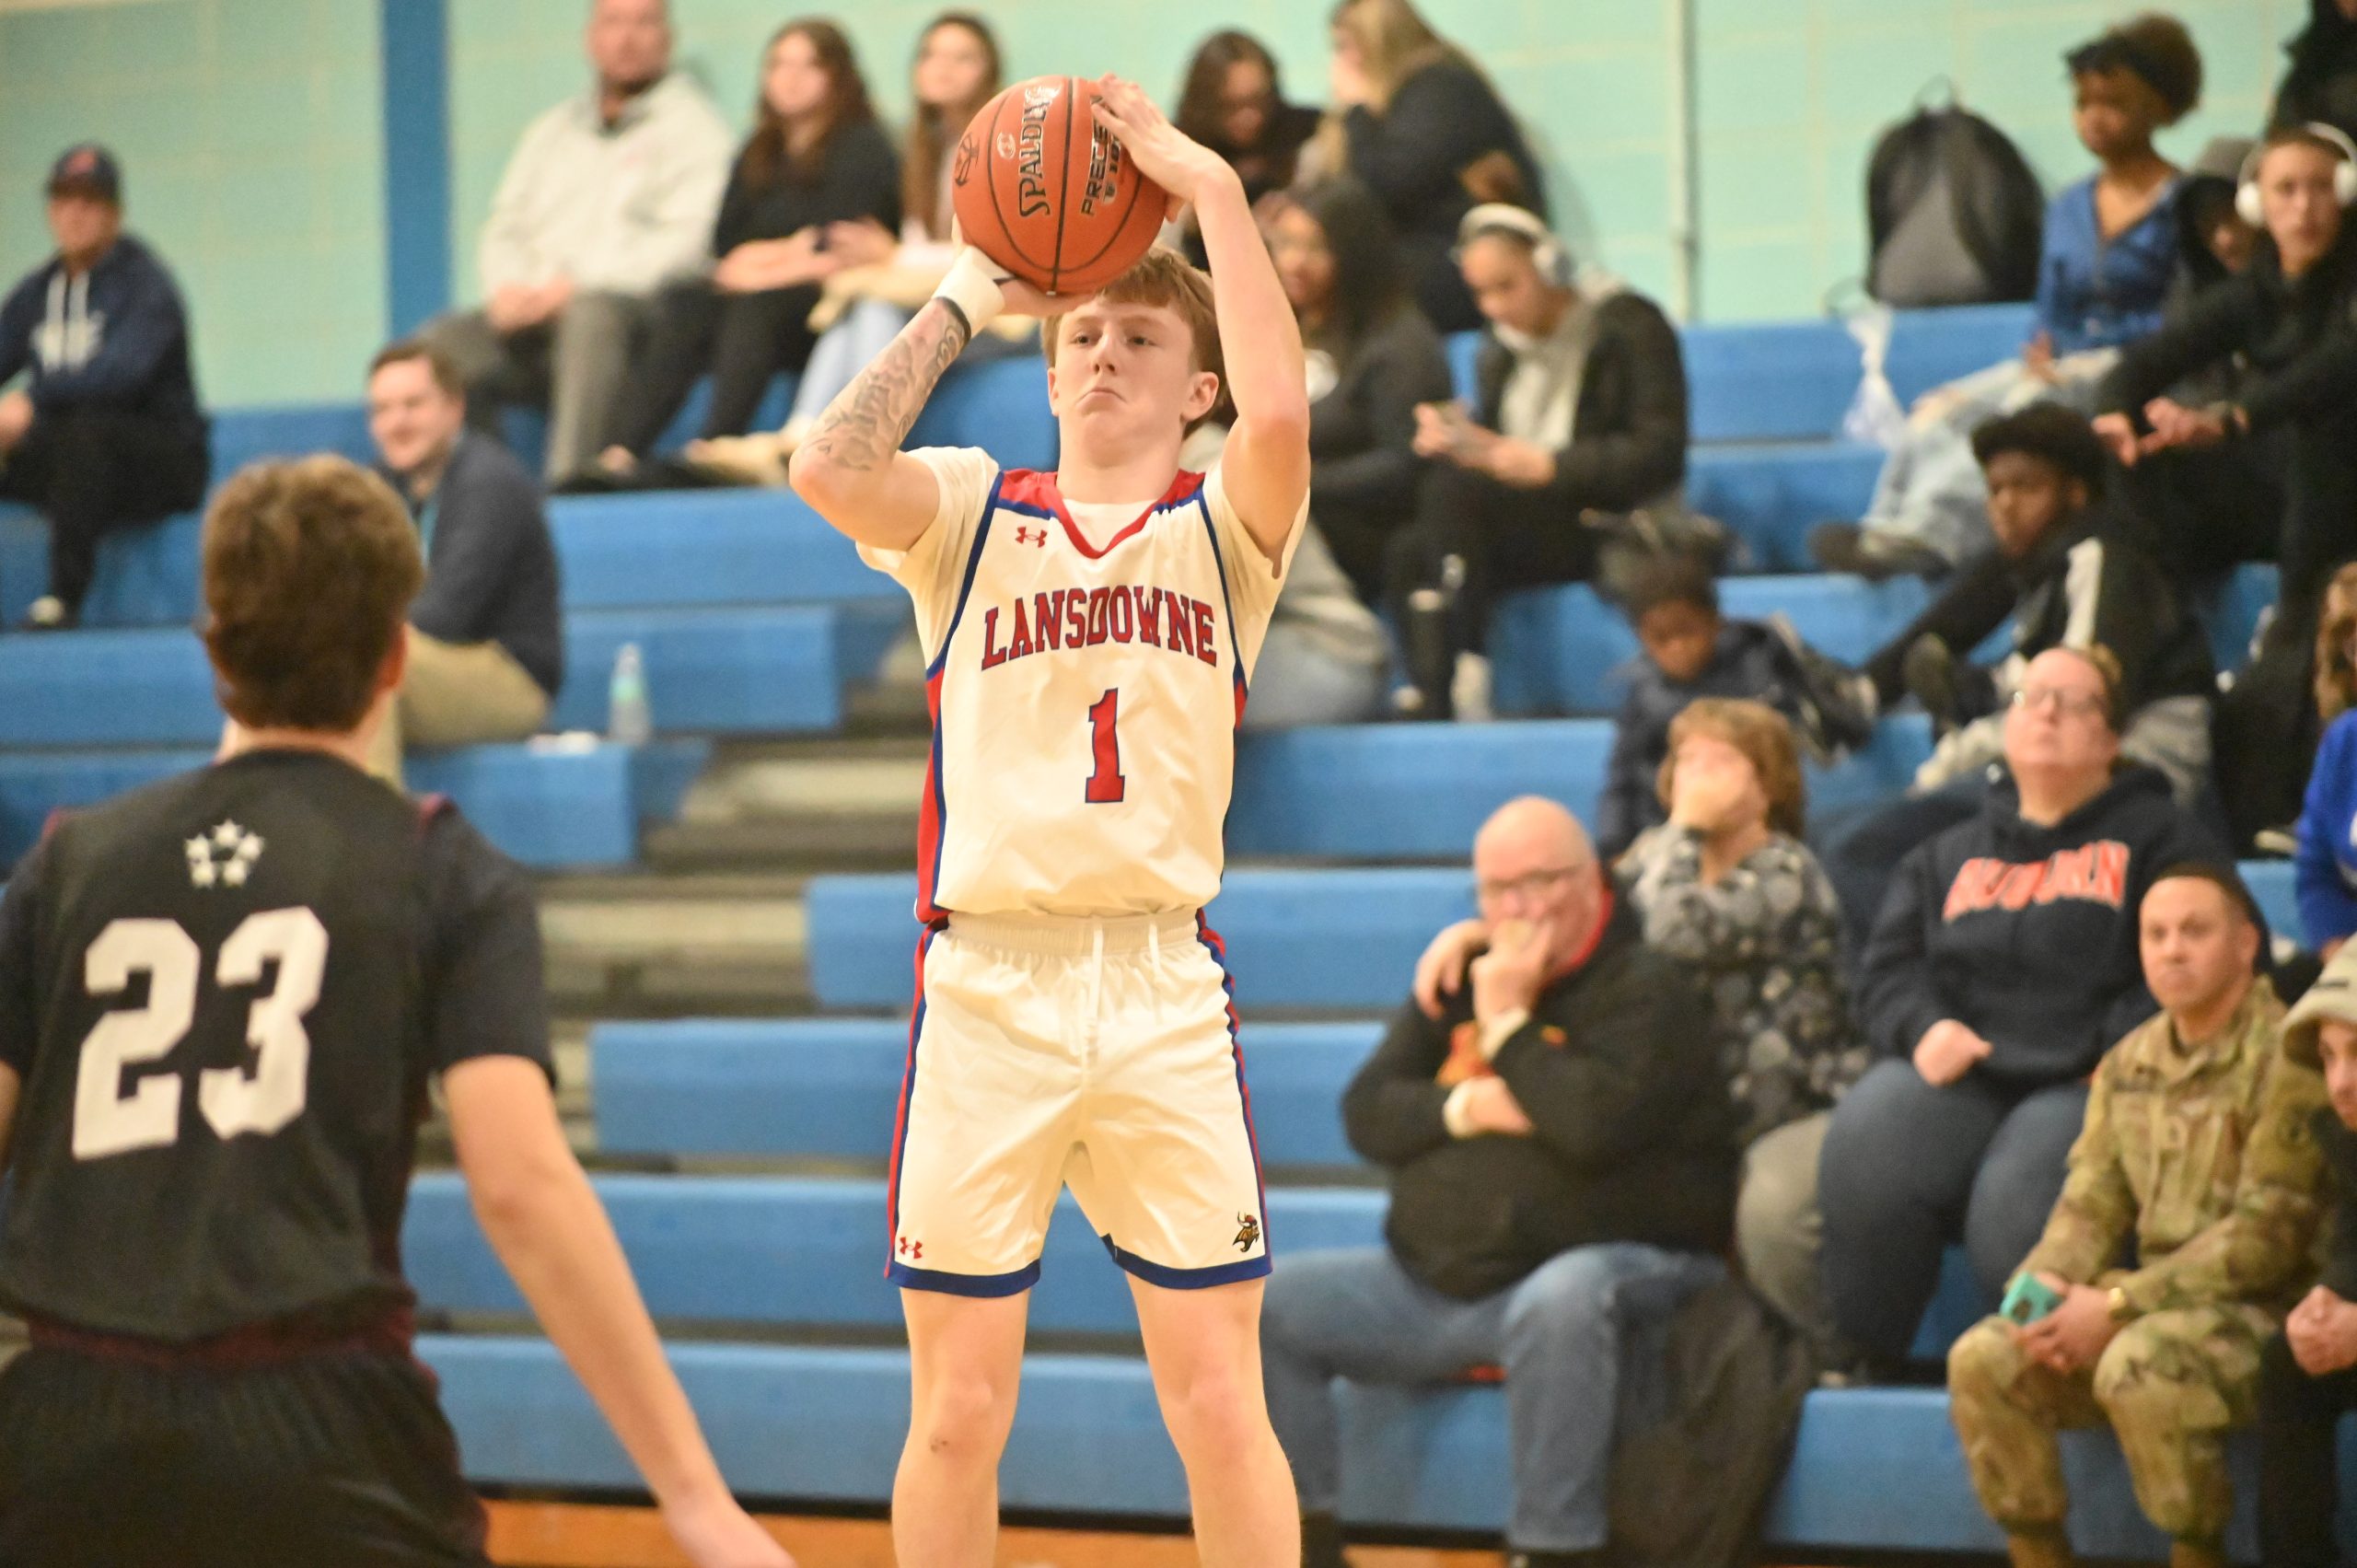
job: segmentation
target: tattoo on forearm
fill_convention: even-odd
[[[831,401],[805,443],[805,448],[844,470],[870,472],[887,464],[909,433],[931,391],[965,345],[968,335],[960,314],[940,300],[929,302],[907,328]]]

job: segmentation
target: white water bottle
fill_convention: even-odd
[[[646,691],[643,657],[637,643],[623,643],[617,655],[610,678],[609,735],[613,743],[629,746],[644,745],[652,738],[653,724]]]

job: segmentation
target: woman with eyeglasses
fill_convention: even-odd
[[[1833,1109],[1820,1165],[1825,1283],[1835,1326],[1873,1368],[1904,1361],[1951,1241],[1963,1241],[1988,1310],[2042,1232],[2084,1114],[2087,1075],[2106,1050],[2157,1010],[2142,977],[2137,924],[2144,890],[2171,865],[2231,858],[2212,834],[2172,800],[2166,781],[2154,769],[2120,762],[2120,670],[2106,648],[2051,648],[2032,660],[2013,691],[2003,726],[2007,780],[1991,789],[1980,816],[1947,829],[1900,861],[1867,947],[1854,999],[1860,1026],[1878,1060]]]
[[[2316,643],[2314,691],[2317,717],[2325,726],[2296,829],[2295,886],[2305,941],[2328,961],[2357,927],[2357,563],[2341,566],[2328,585]]]

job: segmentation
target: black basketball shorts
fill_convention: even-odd
[[[437,1404],[432,1376],[409,1357],[366,1350],[334,1351],[251,1368],[168,1367],[37,1345],[0,1372],[0,1568],[485,1568],[483,1509],[459,1474],[456,1440]]]

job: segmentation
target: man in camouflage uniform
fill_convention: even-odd
[[[2223,1436],[2254,1419],[2261,1351],[2303,1288],[2319,1207],[2319,1159],[2308,1120],[2325,1099],[2319,1074],[2287,1061],[2278,1048],[2283,1010],[2269,981],[2251,972],[2261,936],[2247,892],[2230,869],[2182,865],[2162,874],[2139,915],[2145,980],[2164,1010],[2123,1039],[2099,1064],[2062,1194],[2024,1268],[2062,1296],[2061,1306],[2027,1328],[1993,1316],[1962,1336],[1949,1353],[1950,1410],[1980,1503],[2004,1529],[2016,1568],[2058,1568],[2073,1561],[2064,1530],[2068,1502],[2055,1434],[2109,1423],[2121,1444],[2142,1512],[2173,1539],[2171,1563],[2187,1568],[2225,1563],[2222,1542],[2233,1504]]]

